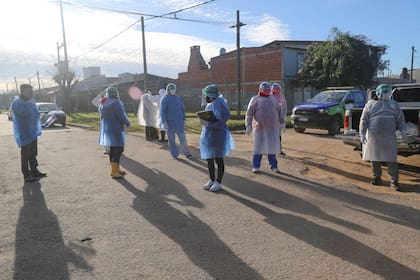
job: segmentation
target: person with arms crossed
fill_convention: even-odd
[[[14,134],[16,142],[19,148],[21,148],[21,168],[25,182],[33,182],[37,178],[46,176],[46,173],[43,173],[38,170],[37,152],[37,139],[41,134],[41,126],[39,112],[33,100],[33,87],[28,84],[22,84],[20,87],[20,94],[18,98],[14,100],[11,106],[11,110],[13,122]]]

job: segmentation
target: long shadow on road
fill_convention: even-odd
[[[122,186],[135,195],[133,202],[133,209],[146,219],[164,234],[181,246],[184,252],[194,264],[202,269],[215,279],[264,279],[261,275],[235,255],[227,245],[219,238],[211,227],[199,219],[189,210],[187,215],[173,207],[170,203],[177,203],[184,206],[192,206],[198,208],[204,207],[202,203],[193,198],[188,192],[186,187],[164,173],[150,168],[128,157],[124,157],[121,163],[127,170],[145,181],[147,185],[145,191],[141,191],[125,180],[119,180]],[[175,195],[179,200],[167,198],[168,194]]]
[[[312,181],[307,179],[290,174],[283,173],[281,174],[265,173],[261,176],[268,176],[273,178],[279,180],[294,184],[295,187],[312,191],[318,193],[322,196],[337,200],[368,210],[365,213],[388,222],[401,225],[418,230],[420,230],[420,210],[407,206],[388,202],[362,195],[342,189],[331,187],[321,183]],[[243,165],[248,162],[240,158],[235,158],[231,158],[231,163],[237,165]],[[258,198],[252,192],[250,197]],[[238,188],[237,191],[242,192]]]
[[[278,213],[259,204],[225,190],[223,194],[228,196],[242,204],[259,213],[265,217],[265,221],[274,227],[314,247],[369,271],[386,279],[404,279],[411,280],[420,279],[420,273],[393,260],[358,241],[330,228],[319,225],[299,216],[283,213]]]
[[[23,196],[24,204],[20,211],[18,223],[16,231],[16,244],[14,278],[16,280],[37,280],[41,279],[46,280],[54,280],[58,279],[65,280],[70,279],[67,263],[71,262],[78,268],[89,271],[93,268],[80,256],[73,252],[72,248],[65,245],[59,223],[55,214],[47,207],[44,196],[41,190],[41,186],[39,182],[33,183],[26,183],[23,187]],[[84,253],[95,254],[94,250],[89,248],[89,252]]]
[[[365,233],[370,233],[370,230],[357,224],[336,217],[324,212],[317,206],[305,200],[298,197],[258,182],[252,181],[246,178],[226,173],[225,174],[223,181],[225,185],[232,189],[245,195],[263,202],[268,203],[282,209],[311,216],[357,231]],[[205,165],[207,164],[200,160],[194,159],[195,165],[190,161],[180,161],[196,169],[206,173]]]

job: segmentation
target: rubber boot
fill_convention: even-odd
[[[125,170],[121,170],[119,164],[118,165],[118,170],[119,174],[123,176],[126,175],[126,171]]]
[[[114,179],[119,179],[123,178],[123,175],[120,174],[119,169],[119,163],[115,162],[111,162],[111,171],[112,169],[111,173],[111,177]]]

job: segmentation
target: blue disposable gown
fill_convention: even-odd
[[[205,111],[213,111],[214,114],[217,120],[205,122],[202,128],[200,139],[200,154],[202,159],[220,158],[230,154],[233,147],[233,140],[229,131],[226,124],[227,121],[230,117],[230,113],[226,103],[223,98],[218,97],[206,106]]]
[[[39,116],[39,112],[34,102],[30,100],[25,100],[21,98],[16,98],[13,102],[11,106],[11,110],[13,122],[15,140],[19,148],[28,144],[37,139],[37,137],[41,135],[41,125]]]
[[[254,154],[279,154],[281,150],[279,135],[279,131],[284,122],[284,119],[282,113],[281,106],[273,96],[253,96],[248,105],[245,122],[247,126],[252,126],[254,133]]]
[[[392,162],[396,162],[398,150],[397,146],[396,129],[400,130],[402,134],[405,134],[405,120],[404,115],[398,103],[393,100],[384,101],[378,100],[370,100],[365,106],[363,110],[359,126],[359,130],[362,138],[366,138],[368,143],[362,146],[363,160],[371,161]]]
[[[113,147],[123,147],[125,144],[125,132],[124,125],[128,127],[130,126],[130,122],[127,116],[122,102],[118,99],[110,98],[105,101],[105,103],[99,107],[99,112],[101,116],[101,121],[99,139],[99,144],[101,145]]]
[[[161,100],[160,107],[160,115],[161,123],[167,126],[167,131],[169,132],[184,133],[185,111],[184,105],[182,100],[179,96],[166,94]]]

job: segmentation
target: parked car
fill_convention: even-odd
[[[420,83],[413,83],[409,84],[398,84],[392,85],[392,99],[398,102],[405,116],[407,135],[407,140],[403,142],[403,140],[397,131],[398,150],[398,154],[402,156],[409,156],[417,154],[420,154]],[[356,151],[361,152],[362,148],[362,145],[360,141],[359,126],[361,115],[364,108],[354,108],[346,110],[345,116],[344,133],[336,135],[337,138],[343,139],[344,144],[353,146]],[[369,95],[372,98],[376,97],[375,90],[371,90]]]
[[[365,92],[361,90],[357,90],[346,88],[328,88],[328,89],[317,94],[306,103],[295,106],[292,111],[291,120],[294,128],[297,132],[302,133],[308,128],[321,129],[327,130],[330,135],[338,134],[343,126],[344,114],[346,108],[363,108],[367,101],[367,97]]]
[[[41,123],[42,125],[47,127],[53,124],[60,124],[64,127],[66,124],[66,113],[54,103],[47,103],[44,102],[40,103],[36,103],[36,105],[40,114]]]

